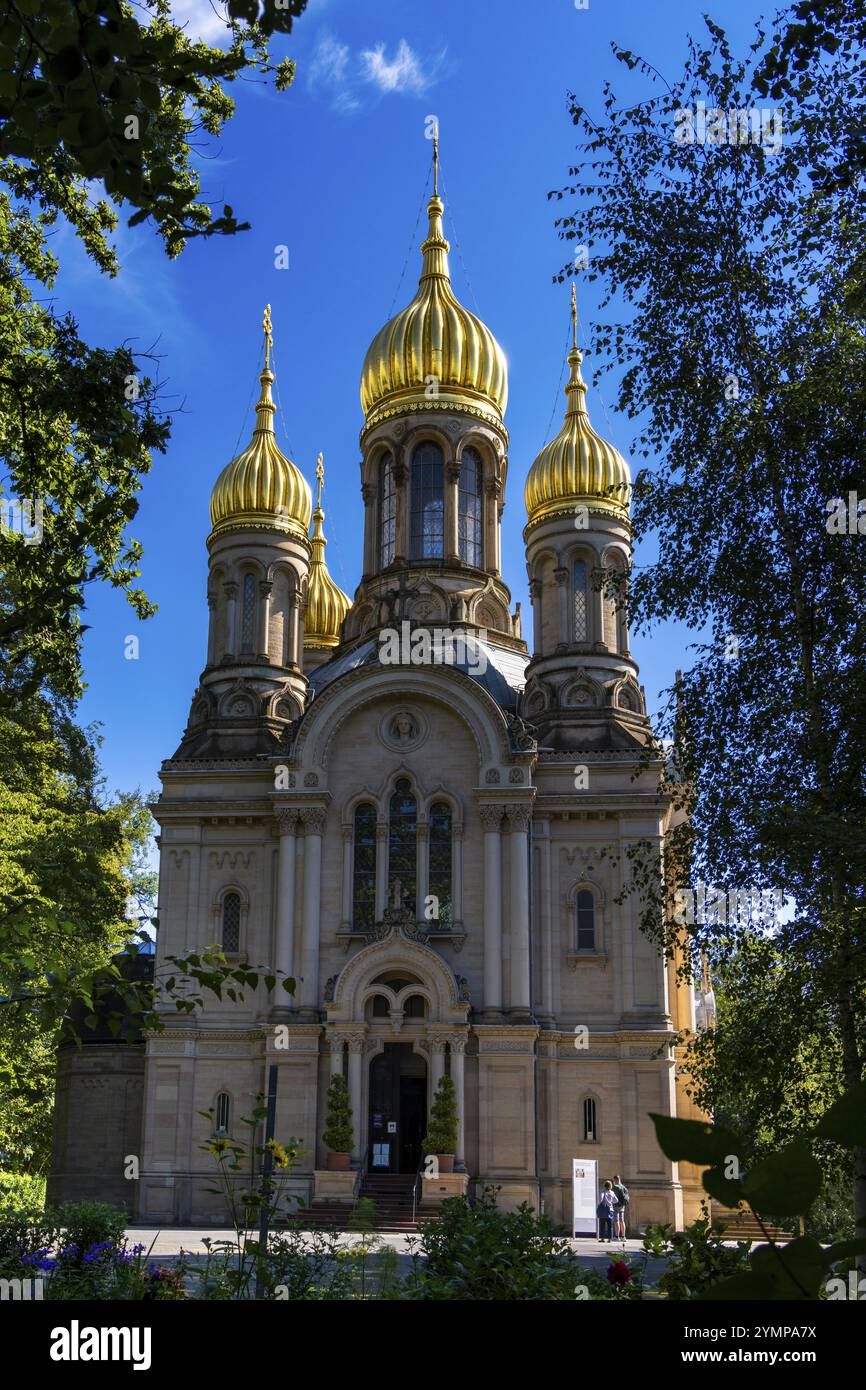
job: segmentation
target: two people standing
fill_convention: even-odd
[[[626,1234],[628,1207],[630,1199],[628,1189],[619,1176],[614,1174],[613,1181],[606,1180],[597,1209],[597,1214],[599,1221],[599,1240],[625,1239]]]

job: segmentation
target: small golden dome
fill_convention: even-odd
[[[341,624],[350,606],[350,599],[337,585],[330,576],[325,559],[326,540],[323,529],[324,514],[321,503],[324,474],[322,455],[319,453],[316,472],[318,483],[316,507],[313,513],[313,533],[310,538],[311,554],[307,598],[307,608],[304,626],[304,647],[308,649],[332,648],[339,644]]]
[[[274,380],[269,361],[272,342],[269,305],[265,312],[264,322],[266,345],[264,369],[260,377],[261,395],[256,407],[257,422],[250,444],[222,470],[213,488],[210,505],[212,535],[239,528],[274,528],[286,530],[307,540],[312,510],[312,498],[309,486],[298,468],[282,453],[277,444],[273,423],[275,407],[271,397],[271,386]]]
[[[429,232],[422,246],[423,266],[415,299],[380,330],[368,349],[362,371],[360,394],[367,427],[386,417],[408,409],[442,409],[490,416],[500,424],[507,402],[507,367],[504,353],[486,325],[458,302],[451,287],[448,259],[449,244],[442,231],[443,204],[435,190],[428,206]]]
[[[570,378],[565,390],[569,402],[563,426],[557,436],[541,450],[528,473],[525,488],[525,501],[530,525],[553,515],[572,512],[581,503],[628,518],[631,483],[629,466],[618,450],[599,436],[591,426],[585,404],[586,386],[581,373],[582,356],[575,341],[569,354]]]

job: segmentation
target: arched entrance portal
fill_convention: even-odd
[[[386,1042],[381,1052],[373,1057],[370,1064],[369,1115],[370,1170],[382,1173],[415,1173],[421,1158],[421,1143],[426,1129],[427,1065],[423,1056],[414,1050],[411,1043]]]

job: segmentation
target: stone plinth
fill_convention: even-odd
[[[342,1204],[351,1205],[354,1198],[354,1188],[357,1172],[350,1170],[314,1170],[314,1181],[313,1204]]]

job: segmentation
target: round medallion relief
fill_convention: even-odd
[[[388,713],[380,722],[378,731],[380,740],[388,747],[397,752],[408,752],[420,747],[428,736],[429,728],[426,718],[413,708],[403,707]]]

